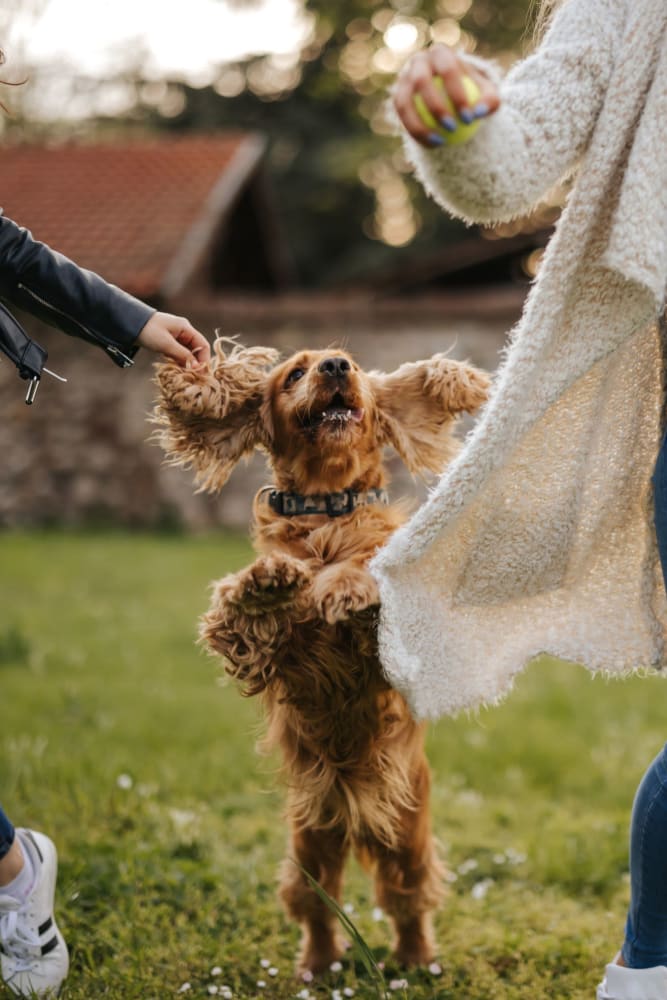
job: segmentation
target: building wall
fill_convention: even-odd
[[[0,528],[49,524],[76,525],[110,523],[136,527],[181,526],[198,531],[222,525],[247,528],[255,489],[272,481],[264,459],[257,454],[249,464],[238,467],[219,496],[195,495],[190,474],[167,466],[158,447],[149,441],[153,430],[148,420],[154,394],[151,378],[152,357],[141,351],[133,369],[124,371],[116,367],[101,351],[30,321],[30,333],[49,350],[48,366],[69,379],[66,385],[44,376],[34,406],[23,404],[26,385],[19,380],[12,365],[0,354],[0,453],[3,457],[0,478]],[[466,359],[488,370],[494,369],[512,319],[509,315],[468,317],[454,316],[413,318],[408,311],[379,323],[315,310],[310,321],[304,312],[294,319],[284,315],[268,324],[265,316],[243,319],[242,343],[273,345],[286,355],[302,347],[321,348],[337,342],[352,352],[364,367],[390,370],[404,362],[429,356],[437,351],[449,351],[453,358]],[[424,488],[413,482],[396,457],[391,460],[392,495],[423,496]],[[208,337],[214,335],[216,310],[194,306],[186,312]],[[241,333],[226,315],[221,332],[228,335]]]

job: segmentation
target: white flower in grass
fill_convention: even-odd
[[[433,962],[428,966],[428,970],[431,975],[438,976],[442,974],[442,969],[438,962]]]
[[[355,911],[354,905],[350,902],[348,902],[343,905],[343,909],[345,913],[349,915],[353,915]]]
[[[376,922],[381,922],[384,918],[384,911],[379,907],[375,907],[372,911],[372,919]]]
[[[476,859],[470,858],[464,861],[458,866],[457,870],[459,874],[464,875],[474,870],[478,867],[478,863]]]
[[[220,995],[222,996],[223,1000],[233,1000],[233,995],[230,989],[226,987],[222,987],[220,991]]]
[[[268,974],[273,977],[277,976],[279,971],[278,968],[271,966],[268,970]]]
[[[314,974],[309,970],[304,970],[301,975],[301,980],[307,983],[311,983],[314,978]]]
[[[116,783],[118,787],[123,790],[130,790],[133,786],[134,783],[132,777],[128,774],[122,773],[117,776]]]
[[[390,990],[396,991],[408,988],[408,981],[405,979],[395,979],[390,981],[389,986]]]
[[[527,859],[526,853],[517,851],[513,848],[506,848],[505,855],[510,864],[516,865],[524,863]]]
[[[445,872],[444,879],[447,883],[454,883],[458,880],[458,876],[456,872],[450,871],[449,870]]]
[[[179,832],[184,831],[190,831],[197,818],[196,813],[191,810],[183,810],[175,808],[170,808],[168,813],[175,827]]]
[[[304,987],[297,995],[298,1000],[310,1000],[310,991]]]
[[[346,997],[353,997],[355,993],[354,989],[350,987],[346,987],[343,991],[343,995]]]
[[[266,981],[259,979],[256,984],[258,988],[262,989],[266,988]]]
[[[218,995],[219,991],[219,990],[218,986],[214,984],[210,984],[207,988],[207,992],[211,995]]]
[[[343,967],[341,961],[335,961],[330,964],[329,970],[336,973],[342,971]]]
[[[490,878],[486,878],[474,884],[471,893],[472,899],[479,900],[484,899],[492,885],[494,884],[494,880]]]
[[[189,992],[191,989],[191,984],[188,982],[184,982],[177,991],[178,994],[183,994]]]
[[[493,863],[500,865],[504,864],[508,860],[506,855],[501,853],[493,854]]]
[[[331,996],[331,1000],[342,1000],[342,995],[340,990],[336,989],[335,988],[332,992]]]
[[[156,795],[158,790],[158,786],[152,783],[142,783],[137,786],[137,792],[141,797],[146,798]]]
[[[210,975],[213,976],[217,976],[221,975],[223,970],[220,966],[214,966],[210,971]]]
[[[271,964],[270,960],[264,958],[260,960],[260,966],[265,969],[268,969],[271,965]]]

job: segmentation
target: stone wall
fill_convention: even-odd
[[[138,527],[183,526],[198,531],[220,525],[247,527],[255,490],[271,480],[264,459],[257,454],[248,465],[238,467],[219,496],[195,495],[190,474],[165,465],[161,451],[149,441],[152,429],[147,420],[154,393],[151,377],[152,357],[141,351],[133,370],[120,370],[97,349],[31,322],[30,333],[49,350],[48,366],[69,379],[66,385],[44,376],[34,406],[24,405],[25,387],[8,361],[0,354],[0,526],[115,524]],[[459,315],[411,315],[409,309],[378,322],[352,313],[316,312],[277,316],[270,324],[265,314],[242,318],[243,344],[269,343],[287,354],[302,347],[321,348],[337,342],[352,352],[364,367],[387,370],[442,350],[492,371],[509,327],[516,316],[516,306],[508,310],[484,311],[475,318]],[[396,458],[391,460],[392,495],[424,495]],[[215,308],[194,306],[186,312],[209,337],[217,325]],[[225,316],[224,333],[238,333],[235,319]]]

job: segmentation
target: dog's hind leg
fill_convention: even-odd
[[[341,830],[333,830],[296,829],[292,831],[290,854],[283,862],[280,893],[289,915],[302,926],[301,948],[297,962],[297,973],[308,971],[316,974],[327,970],[332,962],[342,955],[344,948],[343,943],[337,933],[337,917],[310,885],[302,870],[307,871],[330,897],[339,902],[342,885],[343,869],[348,847]]]
[[[393,848],[373,841],[367,845],[369,852],[376,862],[376,886],[378,903],[392,919],[396,935],[394,952],[399,963],[405,967],[428,964],[434,958],[434,943],[432,925],[432,914],[442,899],[444,869],[437,855],[431,831],[428,798],[430,780],[427,763],[423,759],[416,782],[416,808],[403,811],[399,845]]]

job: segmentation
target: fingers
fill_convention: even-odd
[[[476,118],[481,118],[494,113],[500,107],[500,97],[497,88],[493,82],[485,73],[481,72],[474,66],[468,65],[466,69],[467,74],[477,86],[479,90],[479,96],[476,101],[473,110]]]
[[[209,363],[211,356],[211,352],[209,343],[200,332],[193,327],[187,320],[183,320],[183,326],[176,336],[177,341],[187,347],[188,349],[195,358],[197,363],[203,365]]]
[[[406,63],[397,80],[393,95],[394,106],[402,123],[412,137],[425,146],[430,147],[443,144],[443,138],[436,129],[455,132],[459,121],[468,124],[497,110],[500,101],[497,89],[489,77],[475,67],[467,63],[453,50],[446,45],[436,44],[429,49],[416,54]],[[466,76],[475,83],[480,93],[473,98],[466,89]]]
[[[470,124],[474,117],[463,82],[463,78],[467,73],[467,68],[450,48],[442,44],[433,46],[429,51],[429,60],[433,75],[443,80],[444,88],[460,119],[466,124]]]
[[[433,75],[426,52],[420,52],[408,61],[398,77],[393,94],[394,105],[400,119],[404,126],[414,139],[427,147],[437,144],[442,138],[432,131],[438,119],[433,115],[434,121],[431,126],[427,125],[420,116],[415,105],[414,98],[427,86]]]
[[[194,328],[186,318],[157,312],[150,318],[139,335],[138,342],[144,347],[154,352],[163,354],[184,367],[197,368],[206,366],[210,360],[210,346],[202,334]]]
[[[166,335],[162,340],[161,347],[157,349],[161,353],[175,361],[182,367],[192,367],[193,361],[193,356],[191,352],[170,335]]]

